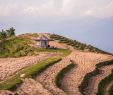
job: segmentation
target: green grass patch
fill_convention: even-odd
[[[113,85],[112,85],[109,90],[109,95],[113,95]],[[113,79],[112,82],[113,84]]]
[[[49,48],[51,49],[47,48],[49,49],[40,48],[36,50],[38,51],[36,52],[55,52],[60,54],[64,57],[70,54],[72,52],[68,49],[53,49]]]
[[[75,64],[72,63],[70,64],[61,70],[56,77],[55,80],[56,85],[60,88],[61,86],[62,80],[67,72],[68,72],[73,68],[75,67]]]
[[[21,57],[29,55],[30,56],[34,55],[38,55],[39,52],[61,52],[65,55],[69,53],[70,51],[69,50],[59,49],[54,49],[50,48],[52,49],[47,48],[49,49],[39,48],[35,48],[30,46],[30,44],[34,45],[33,44],[30,38],[25,37],[21,36],[17,36],[19,37],[13,37],[0,41],[0,55],[1,59],[3,56],[3,58],[10,57]],[[34,36],[38,36],[35,34],[31,35]]]
[[[91,77],[98,75],[99,73],[100,75],[99,70],[97,67],[95,70],[91,72],[86,74],[84,78],[79,87],[79,91],[84,95],[86,94],[84,92],[88,86],[90,78],[93,78]]]
[[[66,44],[74,47],[75,49],[84,51],[88,51],[98,53],[110,54],[113,55],[110,53],[108,53],[104,51],[90,45],[87,45],[78,41],[67,38],[59,35],[53,34],[50,36],[52,38],[50,39],[57,40],[61,43],[65,43]]]
[[[52,57],[50,58],[49,58],[40,62],[29,67],[27,67],[19,71],[14,75],[5,80],[1,82],[0,83],[0,90],[14,90],[18,84],[22,83],[22,81],[20,77],[21,74],[25,74],[25,77],[24,78],[28,77],[32,77],[36,75],[37,74],[38,74],[47,68],[47,67],[52,65],[61,60],[61,58],[59,57]]]
[[[79,91],[84,95],[85,95],[84,92],[88,86],[89,82],[89,81],[92,77],[100,74],[100,72],[99,68],[104,67],[102,66],[112,65],[113,64],[113,60],[108,60],[110,61],[101,62],[97,64],[96,63],[96,67],[95,70],[91,72],[86,74],[84,78],[79,87]],[[102,94],[101,93],[101,92],[104,93],[102,89],[104,89],[104,88],[106,81],[103,85],[103,83],[98,84],[100,85],[98,89],[100,90],[98,92],[99,94],[96,95],[104,95]],[[102,85],[102,86],[101,87],[101,85]]]
[[[28,55],[32,55],[36,50],[35,48],[29,46],[29,44],[33,44],[32,43],[30,40],[30,39],[19,37],[11,37],[11,38],[3,40],[0,42],[0,57],[19,57]]]
[[[101,82],[99,84],[98,91],[97,95],[104,95],[105,92],[108,85],[112,82],[113,82],[113,71],[112,69],[112,73],[108,76],[101,80]],[[112,93],[113,89],[113,88],[110,88],[109,93],[109,95],[113,95],[113,91]]]

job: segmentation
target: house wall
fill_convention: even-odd
[[[49,44],[49,41],[39,41],[38,43],[37,41],[37,46],[43,48],[47,48]]]

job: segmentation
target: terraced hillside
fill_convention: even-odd
[[[7,58],[0,58],[0,95],[96,95],[98,91],[98,86],[102,79],[109,75],[110,74],[112,69],[113,69],[113,64],[111,60],[113,60],[113,56],[110,54],[94,47],[75,41],[65,37],[53,34],[50,34],[46,33],[45,36],[53,40],[53,41],[50,42],[50,46],[55,47],[52,49],[42,49],[36,48],[36,42],[32,40],[42,34],[24,34],[17,37],[11,38],[6,40],[7,43],[10,43],[9,48],[6,44],[2,46],[3,52],[5,52],[8,50],[7,54],[2,56],[2,54],[1,53],[1,57],[9,57]],[[26,51],[27,53],[26,55],[18,56],[15,57],[16,51],[12,53],[10,52],[12,51],[11,47],[15,46],[20,42],[14,42],[17,44],[13,45],[13,41],[10,39],[14,39],[17,40],[16,38],[28,39],[23,41],[25,42],[20,44],[24,47],[24,44],[32,49],[30,51]],[[20,51],[25,52],[26,49],[20,49],[22,50],[18,50],[18,54]],[[8,54],[12,54],[11,56],[5,56]],[[27,41],[29,42],[30,40],[30,43],[26,43]]]
[[[64,43],[71,46],[76,49],[78,50],[85,51],[93,52],[98,53],[111,54],[109,53],[104,51],[90,45],[85,44],[78,41],[67,38],[59,35],[53,34],[49,36],[51,37],[50,38],[54,40],[56,40],[60,43]]]

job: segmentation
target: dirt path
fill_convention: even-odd
[[[55,78],[58,73],[64,68],[68,65],[70,64],[70,60],[68,56],[66,57],[61,61],[50,67],[39,75],[40,76],[37,76],[36,80],[40,82],[44,87],[45,88],[51,92],[52,93],[54,94],[52,95],[67,95],[67,94],[56,86],[55,82]]]
[[[54,55],[55,54],[49,53],[44,53],[40,54],[36,56],[30,56],[18,58],[0,58],[0,80],[3,80],[11,75],[12,75],[17,71],[25,67],[35,64],[40,61],[45,59]]]
[[[46,89],[38,82],[33,79],[29,79],[31,78],[27,79],[27,78],[23,80],[23,84],[15,91],[20,95],[54,95],[52,94]]]
[[[99,54],[92,53],[88,53],[76,51],[74,52],[70,55],[70,59],[76,61],[74,62],[79,65],[78,66],[77,68],[73,68],[69,73],[67,73],[62,81],[62,89],[70,95],[81,95],[81,93],[80,93],[78,88],[83,79],[86,74],[94,70],[95,68],[95,66],[98,62],[103,61],[109,59],[110,56]],[[91,95],[93,94],[88,94]]]
[[[7,90],[0,90],[0,95],[14,95],[16,94],[12,92]]]

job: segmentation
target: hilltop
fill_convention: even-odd
[[[46,51],[50,50],[49,51],[53,49],[38,49],[36,46],[36,42],[33,40],[36,39],[40,36],[38,35],[43,35],[39,33],[35,33],[31,34],[29,33],[25,33],[27,34],[22,34],[20,35],[7,38],[1,41],[0,42],[0,57],[18,57],[30,55],[34,55],[38,54],[38,52],[42,51]],[[44,33],[46,34],[42,34],[44,35],[48,37],[48,38],[53,40],[54,45],[59,43],[65,44],[73,47],[74,49],[86,52],[92,52],[96,53],[111,54],[104,51],[90,45],[85,44],[75,40],[73,40],[69,38],[64,37],[56,34]]]

